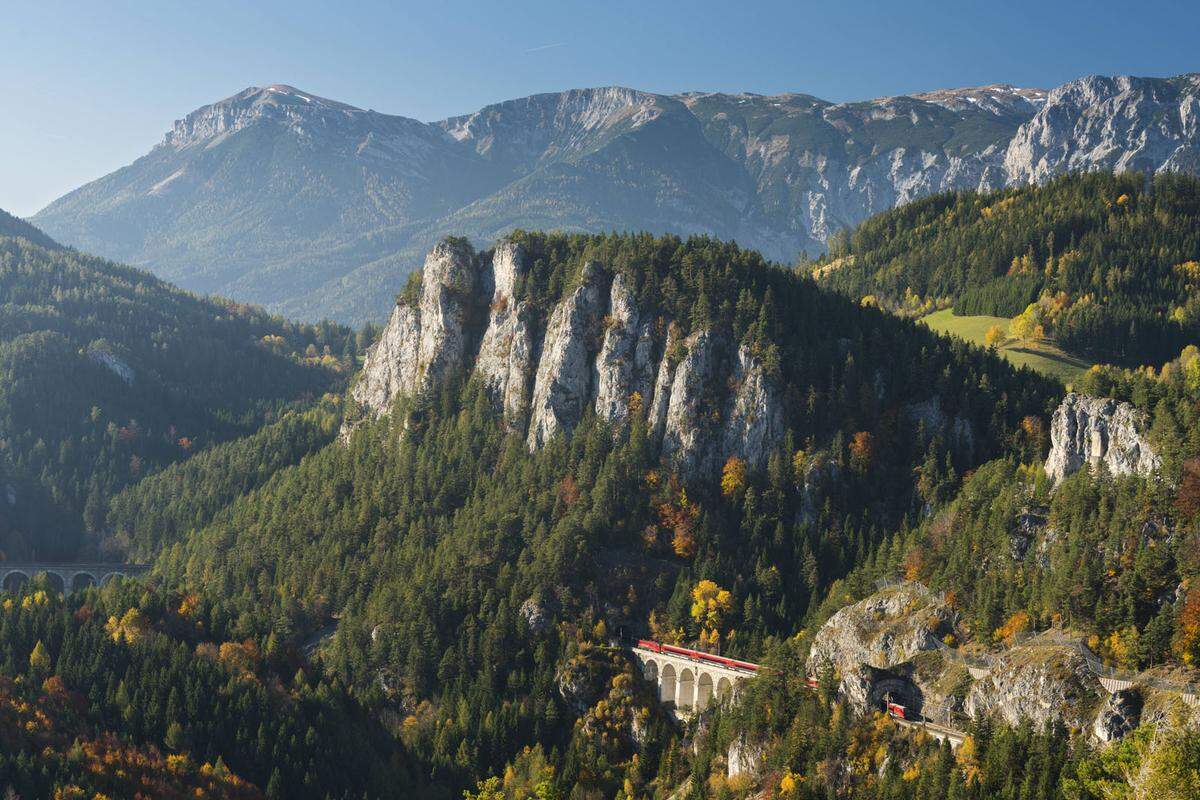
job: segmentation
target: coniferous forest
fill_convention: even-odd
[[[0,598],[0,783],[20,797],[515,798],[1133,798],[1129,777],[1161,799],[1200,794],[1200,734],[1173,710],[1104,747],[1079,728],[974,715],[956,748],[849,703],[831,670],[809,686],[808,648],[833,614],[891,582],[920,582],[953,612],[952,650],[988,655],[1045,630],[1076,633],[1106,666],[1190,681],[1200,650],[1200,355],[1193,344],[1189,266],[1198,254],[1194,179],[1088,175],[1000,193],[941,195],[880,215],[835,244],[824,261],[792,269],[710,237],[513,233],[530,265],[513,296],[543,327],[594,261],[628,282],[642,308],[677,338],[712,330],[755,355],[781,399],[785,426],[759,469],[731,457],[715,479],[675,473],[653,445],[647,409],[631,402],[628,425],[611,425],[589,408],[576,426],[535,451],[502,417],[481,378],[468,370],[375,416],[357,407],[347,391],[377,330],[286,323],[257,309],[180,292],[142,273],[23,236],[0,238],[0,485],[12,486],[0,531],[7,559],[106,557],[153,563],[150,576],[60,596],[37,579]],[[1043,469],[1062,385],[905,319],[935,298],[967,313],[1014,315],[1065,292],[1053,333],[1112,364],[1090,370],[1075,391],[1127,402],[1145,417],[1145,436],[1162,461],[1151,475],[1080,470],[1054,487]],[[682,722],[668,712],[620,642],[629,633],[760,662],[764,668],[732,702]],[[423,286],[418,272],[399,302],[416,303]],[[754,770],[732,770],[733,752],[755,762]],[[483,264],[493,255],[455,242]]]

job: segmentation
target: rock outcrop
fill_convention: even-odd
[[[353,398],[377,415],[384,413],[396,395],[416,395],[427,391],[464,368],[469,352],[471,333],[467,323],[479,299],[480,286],[487,285],[481,279],[474,255],[464,243],[447,239],[434,248],[425,261],[420,299],[416,307],[403,303],[397,305],[378,342],[368,351],[362,372],[352,391]]]
[[[752,778],[758,778],[762,773],[765,748],[760,744],[752,744],[744,734],[734,737],[728,748],[726,756],[727,765],[726,774],[729,779],[739,775],[748,775]]]
[[[1136,689],[1128,689],[1111,694],[1103,703],[1092,726],[1092,732],[1095,739],[1102,743],[1107,743],[1121,738],[1136,729],[1140,721],[1143,703],[1140,691]]]
[[[995,714],[1013,726],[1025,719],[1031,720],[1037,728],[1053,720],[1060,720],[1069,728],[1083,728],[1092,720],[1091,716],[1101,700],[1099,684],[1078,648],[1068,645],[1043,642],[1036,639],[1012,648],[996,658],[989,675],[972,685],[964,708],[968,715]]]
[[[389,410],[392,399],[401,394],[409,394],[414,386],[420,334],[419,315],[417,309],[399,303],[394,309],[388,322],[379,338],[366,353],[363,367],[351,391],[352,398],[378,416]]]
[[[715,470],[715,455],[711,443],[715,440],[712,411],[720,396],[717,385],[723,372],[724,360],[724,341],[716,334],[705,329],[689,337],[685,343],[686,354],[675,369],[668,396],[662,436],[662,452],[665,460],[681,474],[711,476]]]
[[[590,262],[584,266],[579,286],[552,313],[547,328],[533,391],[527,444],[531,451],[538,449],[558,432],[571,430],[580,420],[595,387],[592,377],[600,324],[607,306],[606,287],[607,272],[600,264]]]
[[[939,640],[951,627],[951,614],[941,599],[921,584],[909,582],[885,588],[859,602],[842,609],[827,621],[816,634],[808,660],[809,675],[817,675],[831,666],[840,676],[840,689],[856,710],[866,710],[876,698],[876,685],[883,681],[900,681],[900,677],[886,672],[910,661],[920,653],[937,649]]]
[[[531,373],[534,346],[529,303],[516,301],[515,291],[526,270],[523,254],[518,244],[502,241],[496,248],[492,264],[493,290],[488,321],[475,367],[502,408],[506,423],[513,429],[522,426],[529,407],[529,377]]]
[[[633,414],[646,416],[650,438],[669,466],[685,479],[711,479],[730,456],[742,457],[752,468],[761,468],[786,434],[782,395],[778,382],[748,346],[735,347],[726,332],[704,329],[685,338],[664,317],[639,307],[632,278],[592,261],[584,265],[577,284],[559,303],[539,315],[522,296],[521,285],[529,265],[518,243],[499,242],[490,261],[477,256],[459,241],[441,243],[427,258],[419,297],[400,299],[377,343],[368,352],[363,370],[352,390],[352,397],[376,417],[387,412],[397,396],[416,396],[431,391],[457,376],[476,375],[489,392],[510,430],[524,434],[531,452],[578,425],[589,408],[618,432],[626,428]]]
[[[1160,466],[1160,459],[1144,437],[1145,416],[1129,403],[1107,398],[1099,398],[1070,393],[1054,413],[1051,425],[1051,449],[1045,464],[1045,472],[1057,483],[1086,466],[1095,469],[1102,465],[1113,475],[1149,474]]]
[[[761,361],[743,344],[738,350],[734,372],[735,389],[731,401],[731,406],[726,414],[722,437],[724,457],[737,456],[758,469],[764,465],[770,452],[783,437],[785,429],[782,411],[783,406],[776,383],[769,378]]]
[[[1051,91],[1039,111],[1017,130],[1004,155],[1004,166],[1008,182],[1044,181],[1064,172],[1099,170],[1124,171],[1200,171],[1200,75],[1192,74],[1171,79],[1089,76],[1066,84]]]
[[[623,274],[617,274],[612,283],[609,319],[597,361],[596,413],[601,418],[619,427],[628,421],[630,401],[636,395],[643,404],[652,397],[654,393],[656,341],[657,334],[655,320],[642,318],[628,280]]]

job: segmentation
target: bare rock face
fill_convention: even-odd
[[[1200,74],[1161,80],[1123,76],[1115,77],[1089,76],[1063,85],[1051,91],[1043,106],[1019,129],[1008,145],[1003,164],[1009,182],[1044,181],[1063,172],[1102,170],[1179,171],[1196,172],[1200,166]]]
[[[758,778],[762,774],[765,751],[762,745],[752,744],[744,734],[735,738],[730,744],[727,751],[727,777],[732,778],[738,775],[747,774],[753,778]]]
[[[654,369],[655,333],[653,320],[642,319],[628,280],[623,274],[617,274],[613,281],[609,306],[608,323],[596,364],[597,379],[596,410],[600,418],[619,426],[628,421],[630,399],[636,392],[644,405],[651,402],[654,389]]]
[[[734,455],[741,458],[755,469],[763,468],[770,452],[784,436],[784,424],[781,399],[776,384],[766,375],[762,362],[743,344],[738,350],[735,377],[736,390],[733,396],[731,407],[726,415],[722,438],[724,459]]]
[[[995,713],[1013,726],[1025,719],[1030,719],[1037,727],[1059,718],[1069,728],[1083,728],[1092,721],[1091,716],[1100,700],[1099,684],[1078,649],[1068,645],[1045,643],[1036,639],[1012,648],[998,658],[989,675],[973,685],[966,700],[965,709],[968,716]]]
[[[653,393],[649,407],[648,424],[652,441],[660,442],[665,429],[671,390],[679,360],[685,348],[673,326],[667,331],[663,355],[660,361],[654,384]]]
[[[362,373],[352,392],[353,397],[377,416],[387,411],[393,398],[400,394],[411,395],[426,391],[466,365],[470,332],[467,328],[467,317],[478,300],[477,293],[480,279],[474,257],[467,246],[448,240],[437,245],[425,260],[421,297],[416,308],[401,303],[397,305],[379,341],[368,351]]]
[[[1111,694],[1105,701],[1098,712],[1092,728],[1092,733],[1096,740],[1102,743],[1108,743],[1119,739],[1136,729],[1140,721],[1143,703],[1140,692],[1136,689],[1128,689]]]
[[[533,368],[534,344],[528,304],[515,301],[515,286],[527,269],[520,246],[510,242],[501,242],[495,249],[492,267],[493,290],[487,327],[481,342],[476,369],[503,410],[505,420],[510,428],[522,430],[529,405],[529,383]]]
[[[592,397],[593,381],[593,360],[599,335],[599,328],[606,304],[607,274],[602,265],[592,262],[585,266],[579,287],[553,311],[548,325],[533,391],[527,444],[531,451],[538,449],[560,431],[570,431],[578,422]]]
[[[367,352],[362,370],[352,390],[352,397],[376,416],[386,413],[394,396],[411,393],[415,382],[420,331],[419,311],[409,306],[398,304],[394,309],[390,318],[379,339]]]
[[[467,314],[475,302],[479,277],[471,253],[464,247],[447,240],[438,244],[425,260],[423,290],[419,308],[421,321],[421,335],[418,353],[416,384],[413,391],[422,392],[435,385],[451,370],[462,369],[465,365],[467,332],[465,328]]]
[[[519,609],[519,615],[529,628],[530,632],[535,634],[540,633],[549,627],[552,623],[550,613],[544,604],[534,597],[530,597],[523,602]]]
[[[719,334],[706,330],[692,335],[686,342],[686,354],[675,370],[666,409],[661,448],[664,459],[682,475],[711,477],[717,469],[716,458],[712,444],[715,439],[715,422],[719,417],[721,392],[719,386],[724,366],[726,343]]]
[[[786,431],[781,390],[756,354],[745,345],[735,350],[726,331],[701,330],[684,339],[678,327],[638,306],[632,278],[624,274],[611,275],[601,263],[585,263],[577,287],[556,304],[540,331],[540,314],[518,295],[527,270],[526,255],[515,242],[501,241],[487,264],[464,245],[448,239],[428,255],[419,298],[399,301],[378,341],[371,348],[351,396],[377,417],[387,412],[396,396],[418,396],[472,370],[490,393],[510,430],[524,435],[530,452],[542,447],[556,434],[573,430],[589,408],[619,431],[627,426],[634,411],[646,415],[649,440],[672,470],[685,480],[710,480],[729,456],[737,456],[756,469],[762,468]]]
[[[869,705],[876,677],[871,670],[888,670],[910,661],[919,653],[937,649],[941,634],[950,627],[950,613],[941,599],[921,584],[909,582],[885,588],[859,602],[841,609],[822,626],[815,637],[808,659],[808,674],[818,674],[829,666],[835,668],[841,677],[840,689],[855,708],[863,711]]]
[[[1112,475],[1149,474],[1160,466],[1160,459],[1143,436],[1146,417],[1129,403],[1070,393],[1054,413],[1051,425],[1051,448],[1044,469],[1056,484],[1085,466],[1095,469],[1103,464]]]

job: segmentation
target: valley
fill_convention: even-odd
[[[0,212],[0,783],[6,798],[428,798],[432,800],[1179,800],[1200,797],[1200,83],[1190,74],[1166,78],[1084,77],[1045,91],[999,84],[834,103],[805,94],[651,93],[616,87],[536,94],[430,123],[355,107],[281,84],[250,88],[188,114],[144,157],[53,202],[27,222]]]

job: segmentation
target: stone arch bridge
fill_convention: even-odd
[[[689,713],[702,711],[715,701],[720,702],[732,697],[741,682],[754,676],[760,668],[757,664],[726,658],[712,654],[647,640],[639,640],[631,651],[642,667],[645,678],[657,686],[661,702],[675,705],[676,712]]]
[[[10,562],[0,562],[0,587],[5,591],[14,591],[40,574],[45,574],[52,588],[64,593],[83,589],[93,585],[102,585],[116,577],[139,577],[149,572],[152,566],[145,564],[86,562],[69,563],[55,562]]]

